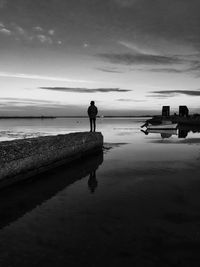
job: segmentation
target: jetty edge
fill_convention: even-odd
[[[5,187],[36,175],[61,165],[72,162],[92,154],[99,153],[103,148],[103,135],[99,132],[75,132],[77,133],[72,133],[53,136],[45,136],[34,138],[20,139],[0,142],[0,188]]]

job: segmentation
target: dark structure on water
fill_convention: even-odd
[[[154,125],[158,125],[163,123],[163,121],[169,121],[167,122],[177,123],[180,125],[187,125],[200,126],[200,114],[193,114],[189,115],[189,111],[188,107],[184,105],[180,105],[179,107],[179,111],[178,116],[175,112],[174,115],[170,115],[170,106],[163,106],[162,109],[162,115],[157,116],[153,116],[152,119],[148,119],[141,127],[144,127],[150,125],[148,124]]]
[[[162,109],[162,116],[170,116],[170,106],[163,106]]]
[[[187,106],[179,106],[179,116],[182,117],[188,117],[189,115],[189,108],[188,110]]]

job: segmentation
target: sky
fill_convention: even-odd
[[[0,0],[0,116],[19,116],[86,115],[87,108],[91,100],[94,100],[99,110],[99,115],[134,115],[159,114],[163,105],[170,105],[172,111],[177,111],[179,105],[187,105],[191,112],[200,112],[200,34],[200,0],[194,0],[41,0]]]

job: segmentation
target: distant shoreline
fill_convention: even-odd
[[[86,116],[1,116],[0,119],[48,119],[65,118],[89,118]],[[98,116],[98,118],[140,118],[153,117],[153,115],[140,115],[142,116],[137,115],[135,116],[104,116],[102,117]]]

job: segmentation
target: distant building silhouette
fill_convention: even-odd
[[[182,117],[188,117],[189,115],[189,111],[187,107],[188,106],[179,106],[179,116]]]
[[[170,106],[163,106],[162,109],[162,116],[170,116]]]

